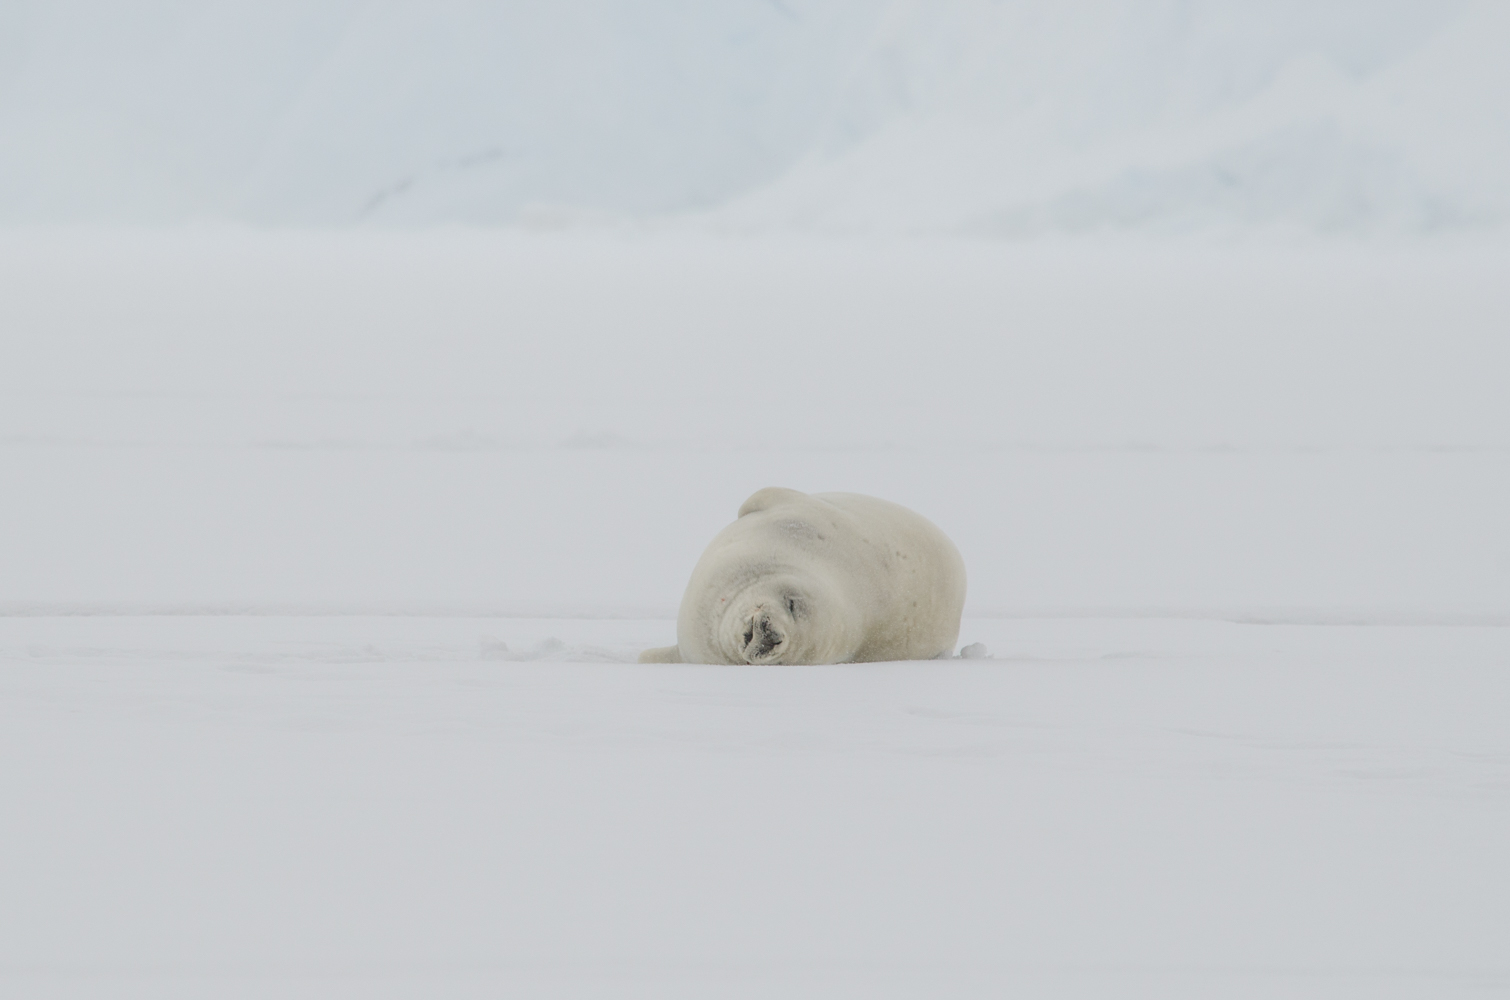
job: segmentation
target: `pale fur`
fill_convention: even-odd
[[[964,563],[952,542],[934,524],[900,505],[867,496],[843,493],[810,494],[774,487],[757,491],[740,509],[738,519],[715,537],[695,567],[680,608],[676,646],[646,650],[640,662],[806,664],[927,659],[951,652],[958,637],[966,585]]]

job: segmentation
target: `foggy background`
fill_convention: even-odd
[[[1005,235],[1107,229],[1177,231],[1285,226],[1330,233],[1435,233],[1500,227],[1510,206],[1510,11],[1493,0],[1089,0],[1071,5],[1033,0],[762,0],[535,3],[215,2],[9,2],[0,9],[0,221],[11,224],[236,222],[293,226],[557,225],[666,219],[723,229]]]

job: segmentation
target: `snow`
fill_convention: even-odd
[[[1364,243],[745,239],[634,229],[600,234],[251,232],[208,228],[186,232],[6,232],[0,242],[0,804],[0,994],[45,997],[998,997],[1474,997],[1509,989],[1510,548],[1505,246],[1480,239]],[[675,603],[701,547],[757,487],[877,493],[924,512],[957,541],[972,583],[956,660],[768,669],[635,664],[639,650],[673,641]]]
[[[1510,603],[1503,497],[1510,494],[1506,253],[1499,245],[1316,247],[723,240],[672,235],[538,238],[506,233],[409,236],[202,233],[0,238],[0,327],[16,331],[0,374],[0,491],[16,530],[0,535],[0,604],[141,608],[317,606],[342,610],[423,608],[509,614],[671,614],[699,551],[752,491],[774,484],[879,494],[926,513],[971,554],[971,609],[1349,610],[1375,614],[1504,613]]]
[[[0,971],[16,995],[142,997],[697,996],[827,996],[1472,997],[1505,989],[1510,795],[1510,630],[1500,627],[1295,626],[1166,620],[967,620],[966,634],[990,641],[996,659],[772,670],[616,663],[665,633],[669,622],[343,617],[0,618],[4,797]],[[557,636],[569,656],[511,662],[490,656],[486,632],[528,644]]]
[[[1502,227],[1510,211],[1510,82],[1502,55],[1510,39],[1510,15],[1499,0],[1082,0],[730,0],[720,3],[582,1],[569,5],[448,2],[420,5],[364,0],[204,4],[10,0],[0,20],[0,223],[170,223],[209,220],[288,225],[424,227],[448,223],[550,227],[650,219],[721,230],[1026,234],[1107,229],[1219,231],[1269,225],[1324,232],[1417,234]]]
[[[885,29],[873,37],[861,66],[877,90],[890,92],[891,113],[851,145],[808,153],[791,171],[712,213],[720,224],[740,229],[799,228],[862,232],[966,232],[1010,236],[1042,232],[1102,230],[1229,231],[1276,225],[1322,232],[1409,233],[1500,226],[1507,206],[1502,172],[1510,119],[1510,81],[1498,56],[1510,26],[1504,5],[1490,2],[1424,5],[1194,3],[1107,3],[1093,7],[1022,3],[994,3],[894,4]]]

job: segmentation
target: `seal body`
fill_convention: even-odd
[[[812,494],[775,487],[758,491],[741,506],[737,520],[715,536],[694,569],[679,610],[676,646],[645,651],[640,661],[724,664],[812,664],[933,658],[951,652],[958,636],[966,586],[964,563],[948,536],[923,517],[897,504],[863,495],[842,493]]]

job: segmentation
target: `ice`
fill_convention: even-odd
[[[1506,614],[1510,583],[1502,497],[1510,494],[1506,251],[1496,244],[1402,247],[883,243],[695,238],[203,233],[0,238],[0,328],[17,331],[0,372],[0,491],[12,529],[0,535],[0,606],[37,612],[83,611],[671,616],[701,549],[755,490],[771,485],[880,494],[926,514],[967,553],[974,613],[1087,611],[1421,622]]]
[[[260,224],[410,227],[505,224],[544,230],[651,220],[725,229],[1010,234],[1108,229],[1228,231],[1264,226],[1343,233],[1424,233],[1501,227],[1510,210],[1510,84],[1502,54],[1510,40],[1510,15],[1500,0],[1195,0],[1085,0],[1072,6],[1040,0],[754,0],[700,5],[664,0],[419,5],[349,0],[213,4],[9,1],[0,19],[0,222],[34,224],[237,222]]]
[[[1065,997],[1471,998],[1509,989],[1510,567],[1505,248],[1489,240],[1428,244],[862,242],[653,234],[315,234],[206,232],[5,234],[0,252],[0,595],[0,993],[28,997]],[[781,669],[634,663],[639,651],[675,641],[675,608],[697,554],[751,491],[769,485],[876,493],[917,508],[955,538],[972,579],[958,659]]]
[[[1097,619],[966,620],[998,652],[997,659],[771,669],[488,659],[477,631],[631,652],[670,623],[393,618],[8,618],[0,619],[0,743],[4,789],[0,976],[16,995],[381,997],[460,996],[1002,996],[1472,997],[1506,988],[1504,831],[1510,823],[1509,629],[1241,624],[1216,621]]]
[[[1491,2],[1423,5],[1202,3],[1077,5],[960,3],[895,5],[884,29],[871,37],[855,74],[886,109],[851,142],[810,153],[783,176],[715,211],[720,224],[745,229],[794,228],[855,232],[966,232],[1011,236],[1042,232],[1120,230],[1248,232],[1258,226],[1340,233],[1424,233],[1499,226],[1510,203],[1494,162],[1507,156],[1510,81],[1495,53],[1510,30],[1505,7]]]

